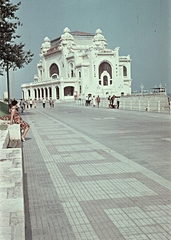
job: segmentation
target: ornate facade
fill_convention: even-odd
[[[40,60],[37,66],[38,73],[34,77],[34,82],[21,85],[23,99],[41,99],[43,98],[56,100],[57,99],[63,100],[83,99],[90,94],[95,96],[99,95],[101,98],[105,98],[109,95],[114,95],[119,96],[122,94],[126,95],[131,94],[131,62],[130,55],[126,56],[119,56],[119,47],[117,47],[113,50],[106,48],[107,44],[105,37],[102,35],[102,31],[98,29],[95,34],[80,32],[72,32],[66,27],[62,35],[58,38],[51,41],[47,36],[45,39],[41,47]]]

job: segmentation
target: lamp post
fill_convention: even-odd
[[[8,61],[6,64],[7,80],[7,85],[8,99],[8,104],[10,104],[10,89],[9,76],[9,70]]]

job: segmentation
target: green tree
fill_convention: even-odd
[[[3,74],[5,70],[7,72],[7,76],[8,98],[8,103],[10,103],[10,99],[9,78],[9,68],[18,69],[25,67],[23,66],[28,64],[32,61],[33,55],[30,50],[28,51],[24,51],[25,44],[22,43],[18,40],[21,36],[16,33],[18,27],[22,25],[19,19],[16,15],[16,11],[20,8],[21,2],[16,3],[18,4],[13,4],[8,0],[0,0],[0,75],[4,75]]]

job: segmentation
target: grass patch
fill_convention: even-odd
[[[7,116],[5,115],[8,115],[0,110],[0,117]]]
[[[0,110],[0,117],[7,116],[5,115],[10,115],[10,113],[4,112]]]
[[[8,104],[5,102],[0,101],[0,117],[7,116],[5,115],[10,115],[9,112]]]

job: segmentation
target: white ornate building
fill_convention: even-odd
[[[47,36],[45,39],[41,47],[40,60],[37,66],[38,73],[34,77],[34,82],[21,85],[23,99],[40,99],[44,98],[48,99],[73,100],[74,97],[83,99],[90,94],[97,96],[98,95],[102,98],[111,95],[120,96],[122,92],[124,95],[131,94],[131,62],[130,55],[126,56],[119,56],[119,47],[117,47],[113,50],[106,48],[107,43],[100,29],[96,30],[96,34],[93,34],[81,32],[72,32],[66,27],[63,34],[58,38],[51,41]]]

